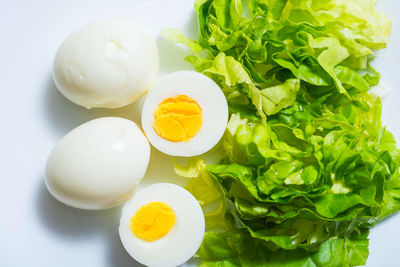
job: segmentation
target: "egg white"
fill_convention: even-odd
[[[45,182],[50,193],[57,199],[67,205],[78,208],[95,210],[108,208],[119,204],[129,199],[138,183],[144,176],[150,160],[150,145],[138,126],[130,120],[116,117],[104,117],[87,122],[77,127],[64,136],[54,148],[47,159]]]
[[[127,202],[123,208],[119,229],[119,234],[124,247],[131,256],[137,261],[145,265],[155,267],[168,267],[181,265],[192,257],[198,249],[202,241],[204,235],[205,227],[204,215],[200,206],[196,199],[187,191],[181,187],[170,183],[159,183],[148,186],[136,193],[131,200]],[[168,234],[161,238],[155,241],[149,242],[144,241],[136,237],[132,232],[129,226],[133,215],[144,205],[153,202],[162,202],[171,207],[175,214],[176,218],[175,224]]]
[[[156,84],[148,93],[145,100],[142,111],[142,127],[151,144],[156,148],[162,152],[174,156],[183,156],[187,157],[199,155],[208,151],[218,143],[225,131],[228,119],[228,105],[225,97],[218,85],[205,75],[192,71],[179,71],[167,75]],[[193,99],[201,106],[202,112],[202,125],[200,130],[194,137],[187,141],[183,142],[175,142],[169,141],[159,136],[153,128],[154,117],[154,113],[160,103],[167,98],[176,96],[179,95],[185,95]]]
[[[130,104],[142,97],[155,82],[158,74],[159,66],[158,50],[154,39],[148,31],[130,19],[113,18],[99,20],[89,23],[67,37],[58,49],[53,63],[53,75],[56,86],[63,95],[74,103],[89,108],[97,107],[110,108],[117,108]]]

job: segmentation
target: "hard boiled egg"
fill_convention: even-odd
[[[130,120],[114,117],[106,117],[93,120],[83,124],[74,129],[64,136],[54,148],[47,160],[45,182],[50,193],[57,199],[67,205],[83,209],[103,209],[118,205],[131,197],[136,186],[145,174],[150,158],[150,145],[138,126]]]
[[[148,186],[135,194],[132,199],[127,202],[123,208],[120,222],[119,231],[120,237],[124,247],[133,258],[144,265],[155,267],[169,267],[181,265],[192,257],[198,249],[202,241],[204,235],[205,227],[204,215],[200,206],[196,199],[187,191],[181,187],[173,184],[165,183],[161,183]]]
[[[103,19],[88,24],[70,35],[60,46],[55,57],[53,69],[53,75],[56,86],[65,97],[79,105],[89,108],[97,107],[116,108],[124,106],[134,102],[146,93],[154,83],[158,74],[159,64],[158,51],[155,41],[148,31],[129,19]]]
[[[228,118],[228,108],[226,98],[217,84],[205,75],[192,71],[178,71],[170,74],[166,76],[155,85],[149,92],[145,100],[142,111],[142,126],[151,144],[160,151],[173,156],[195,156],[206,152],[216,145],[225,132]]]

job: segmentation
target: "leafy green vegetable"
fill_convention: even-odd
[[[207,210],[205,217],[206,224],[208,229],[225,229],[226,226],[224,218],[225,208],[222,199],[223,197],[208,172],[205,171],[206,165],[202,159],[198,158],[193,158],[189,160],[187,167],[176,164],[174,168],[175,172],[182,177],[191,178],[191,179],[186,187],[186,189],[190,191],[199,202],[202,207]]]
[[[276,251],[269,250],[265,245],[250,237],[247,232],[239,230],[230,233],[224,232],[210,232],[206,233],[203,243],[198,253],[202,258],[204,263],[199,266],[246,266],[291,267],[295,266],[302,267],[307,267],[326,266],[330,267],[355,266],[365,264],[365,260],[368,256],[368,240],[366,237],[368,232],[363,233],[351,239],[347,238],[333,238],[323,243],[317,253],[312,253],[301,249],[291,250],[286,250],[280,249]]]
[[[223,164],[206,166],[208,171],[218,184],[223,188],[219,191],[224,192],[228,216],[232,217],[233,224],[232,229],[246,229],[250,236],[260,241],[270,250],[280,249],[314,251],[321,250],[323,245],[334,237],[352,242],[357,234],[366,232],[380,219],[400,209],[399,195],[400,183],[399,172],[400,154],[395,145],[393,136],[384,128],[380,127],[380,101],[366,94],[358,101],[351,101],[344,97],[344,103],[336,108],[330,107],[338,100],[327,98],[318,113],[313,114],[311,104],[299,110],[296,104],[285,115],[292,116],[293,126],[283,124],[278,114],[265,124],[240,118],[236,115],[232,117],[225,140],[231,148],[227,154]],[[306,112],[308,116],[297,118],[298,112]],[[343,262],[339,260],[333,266],[343,266]],[[360,109],[365,103],[369,108],[365,110]],[[324,266],[317,263],[313,261],[316,266]],[[315,119],[308,120],[309,115]],[[349,259],[346,264],[352,265]]]
[[[206,166],[199,158],[190,162],[188,167],[176,166],[177,173],[191,178],[188,188],[205,208],[207,232],[198,254],[202,257],[202,266],[355,266],[365,264],[368,254],[368,231],[375,223],[400,209],[400,154],[392,134],[381,125],[381,99],[367,93],[371,87],[379,83],[380,75],[369,64],[375,50],[386,47],[391,28],[390,21],[375,9],[376,0],[249,0],[246,6],[239,0],[198,0],[194,3],[198,14],[199,41],[190,40],[175,30],[166,29],[163,34],[172,41],[184,44],[193,49],[193,55],[186,58],[198,71],[210,77],[220,86],[227,98],[231,116],[222,142],[225,155],[219,164]]]
[[[204,161],[202,159],[198,158],[191,158],[189,161],[187,166],[183,166],[178,164],[175,164],[174,169],[175,173],[182,177],[191,178],[195,178],[200,176],[206,165]]]

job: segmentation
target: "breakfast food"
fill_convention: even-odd
[[[151,185],[137,192],[130,201],[127,202],[123,208],[119,229],[119,233],[122,243],[129,254],[136,260],[145,265],[155,267],[168,267],[181,265],[191,258],[198,249],[202,241],[205,227],[204,216],[201,208],[196,199],[186,190],[176,185],[167,183],[160,183]]]
[[[145,100],[142,111],[142,126],[151,144],[160,151],[173,156],[195,156],[206,152],[216,145],[225,132],[228,116],[228,106],[224,95],[218,85],[209,78],[204,75],[191,71],[179,71],[167,75],[154,86],[149,92]]]
[[[70,35],[60,46],[55,57],[53,69],[53,75],[55,83],[58,89],[65,97],[79,105],[89,108],[99,107],[106,108],[118,108],[133,103],[146,93],[155,82],[158,74],[159,65],[158,50],[154,39],[147,30],[136,24],[132,19],[103,19],[88,24]]]
[[[45,182],[50,193],[57,199],[67,205],[78,208],[96,210],[115,206],[130,198],[136,186],[145,174],[150,158],[150,145],[138,126],[130,120],[114,117],[105,117],[88,121],[74,129],[64,136],[55,147],[49,156],[47,161]]]
[[[399,192],[400,188],[400,154],[393,136],[381,123],[381,94],[369,90],[379,83],[380,76],[369,64],[376,50],[386,47],[390,31],[390,21],[375,8],[375,0],[251,1],[232,0],[228,1],[196,0],[199,25],[199,41],[191,40],[175,30],[164,30],[164,35],[176,42],[188,45],[194,53],[186,58],[198,71],[182,71],[169,74],[150,90],[143,107],[141,119],[144,131],[153,146],[168,155],[192,157],[208,151],[222,139],[222,160],[208,165],[200,158],[189,159],[188,167],[176,165],[176,173],[189,179],[187,190],[172,184],[153,184],[135,194],[123,208],[119,230],[121,240],[128,253],[140,263],[150,266],[177,266],[188,260],[197,252],[204,266],[353,266],[365,264],[368,256],[368,233],[375,223],[400,210]],[[94,209],[113,206],[132,196],[132,190],[143,176],[148,164],[149,145],[138,127],[123,142],[129,144],[127,149],[111,139],[125,133],[113,125],[109,135],[100,128],[67,135],[53,151],[48,161],[46,183],[51,193],[62,202],[75,207]],[[55,63],[55,78],[57,85],[64,94],[76,93],[75,85],[87,93],[86,72],[79,73],[79,68],[92,60],[76,65],[65,52],[76,45],[67,45],[65,51],[61,49]],[[82,105],[117,107],[109,95],[105,95],[103,74],[100,70],[89,80],[101,89],[87,92],[88,99],[103,94],[99,102]],[[107,62],[118,69],[125,58],[125,45],[116,39],[106,39]],[[121,82],[125,76],[112,76],[112,82]],[[95,72],[103,66],[100,61],[95,61]],[[91,40],[98,33],[77,38]],[[132,98],[118,95],[119,103]],[[68,82],[69,93],[62,90]],[[243,3],[249,4],[243,13]],[[204,206],[205,218],[199,203]],[[84,145],[84,153],[78,149]]]

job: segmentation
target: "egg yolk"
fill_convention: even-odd
[[[141,207],[135,214],[131,219],[130,228],[133,233],[136,237],[149,242],[157,240],[166,235],[171,229],[175,224],[176,219],[173,211],[170,206],[164,203],[160,202],[152,202]]]
[[[202,110],[199,104],[191,98],[185,95],[178,95],[178,96],[167,98],[160,103],[154,113],[154,119],[153,128],[160,137],[173,142],[180,142],[187,141],[194,137],[200,130],[202,125]]]

